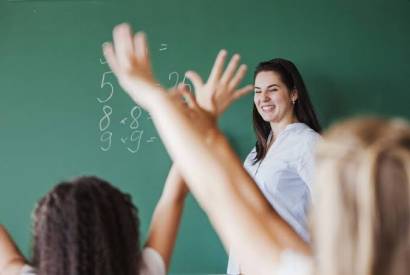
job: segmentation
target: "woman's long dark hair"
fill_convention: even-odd
[[[137,209],[133,205],[129,195],[124,194],[107,182],[95,177],[82,177],[70,182],[63,182],[58,185],[40,200],[35,211],[33,254],[33,265],[39,275],[76,275],[81,274],[94,275],[134,275],[138,273],[140,263],[139,226]]]
[[[298,121],[304,123],[314,130],[319,133],[321,132],[321,127],[319,123],[302,77],[295,65],[290,61],[280,58],[277,58],[259,63],[254,72],[254,82],[258,73],[264,71],[272,71],[278,74],[283,82],[287,87],[289,91],[297,89],[298,98],[294,105],[294,112]],[[264,121],[253,102],[253,124],[257,139],[256,146],[256,155],[253,162],[256,163],[264,158],[268,149],[268,139],[271,129],[269,122]]]

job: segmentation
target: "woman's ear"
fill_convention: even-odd
[[[291,92],[291,93],[290,97],[292,102],[293,102],[293,104],[297,101],[298,97],[298,91],[295,89],[294,88]]]

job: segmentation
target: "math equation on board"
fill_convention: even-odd
[[[142,126],[142,120],[152,121],[149,115],[143,111],[141,107],[137,105],[130,109],[127,116],[122,117],[119,121],[113,122],[112,120],[114,110],[110,103],[114,95],[116,88],[113,83],[109,81],[108,78],[114,74],[109,70],[102,73],[100,85],[101,93],[96,99],[101,108],[101,115],[98,120],[99,140],[99,149],[106,152],[113,148],[113,140],[115,139],[119,140],[125,150],[132,154],[138,153],[144,144],[150,144],[155,143],[159,138],[151,135],[147,135]],[[168,74],[169,84],[174,88],[181,82],[186,85],[189,90],[191,90],[191,85],[186,82],[186,78],[184,77],[180,80],[180,73],[173,71]],[[116,135],[112,128],[113,123],[119,123],[120,124],[127,129],[127,135]],[[161,43],[159,49],[161,53],[168,49],[168,45],[165,43]],[[104,59],[100,58],[100,64],[108,67],[107,63]]]

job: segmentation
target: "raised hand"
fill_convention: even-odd
[[[204,84],[200,76],[195,71],[188,71],[185,76],[193,83],[198,104],[217,118],[219,116],[225,111],[230,104],[253,89],[253,85],[248,85],[242,88],[238,89],[237,88],[246,73],[247,67],[243,64],[238,68],[240,57],[237,53],[232,57],[225,71],[223,71],[225,61],[227,54],[226,50],[221,50],[217,56],[207,82]]]
[[[133,36],[131,28],[128,24],[120,24],[113,29],[113,43],[105,43],[103,47],[104,55],[111,69],[116,76],[121,86],[130,96],[136,103],[149,110],[151,105],[155,103],[155,98],[164,93],[163,89],[157,85],[152,72],[147,42],[144,33],[140,32]]]
[[[198,104],[197,100],[193,94],[189,91],[185,83],[180,83],[177,87],[170,90],[168,94],[170,98],[184,116],[188,118],[191,124],[201,135],[204,139],[211,142],[210,138],[214,135],[217,128],[216,123],[216,118],[213,114],[208,111],[204,109]]]

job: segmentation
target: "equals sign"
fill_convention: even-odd
[[[146,141],[147,143],[151,143],[155,141],[157,138],[158,137],[149,137],[151,138]]]
[[[166,43],[162,43],[161,46],[162,47],[158,50],[163,51],[167,50],[167,44]]]

